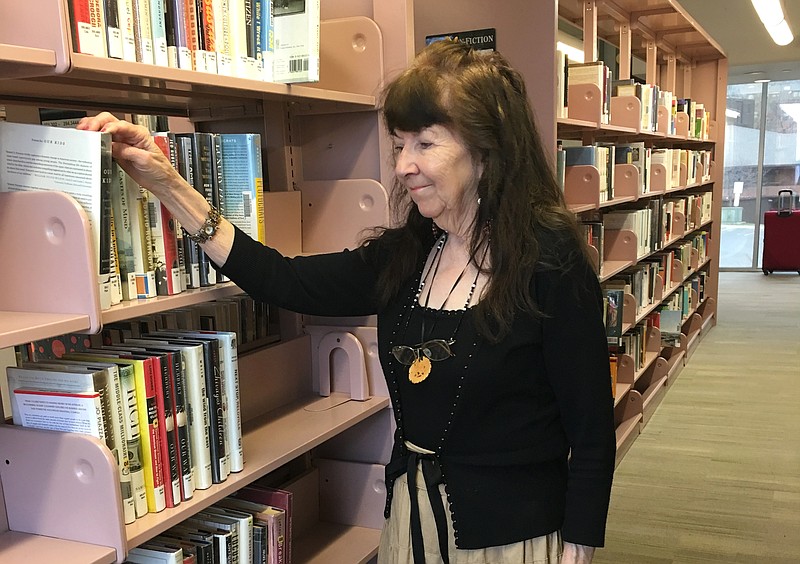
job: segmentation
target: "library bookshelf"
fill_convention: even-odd
[[[293,221],[287,232],[272,235],[275,246],[292,254],[339,250],[343,240],[355,242],[361,229],[373,225],[375,214],[364,214],[363,200],[377,204],[387,221],[385,188],[391,185],[388,138],[382,130],[376,106],[381,85],[404,68],[430,35],[491,27],[497,30],[498,47],[525,76],[544,143],[555,150],[557,138],[644,140],[658,146],[702,146],[712,148],[716,162],[722,162],[723,120],[713,128],[715,139],[699,142],[680,134],[642,133],[627,120],[602,126],[588,108],[580,117],[556,119],[556,95],[549,77],[555,74],[554,48],[559,17],[574,19],[590,3],[599,35],[612,36],[609,20],[627,20],[636,35],[664,44],[661,31],[688,19],[676,1],[649,0],[643,12],[639,2],[514,1],[513,9],[498,10],[490,3],[476,1],[322,0],[320,83],[286,85],[93,57],[72,52],[66,0],[30,0],[0,17],[0,103],[168,115],[185,120],[196,132],[261,132],[270,193],[285,195],[270,212]],[[387,460],[392,431],[388,397],[377,392],[366,402],[340,400],[321,406],[312,370],[313,342],[304,330],[306,318],[281,312],[281,342],[240,355],[246,469],[176,507],[123,526],[117,483],[107,449],[92,439],[0,425],[0,561],[100,563],[122,561],[127,550],[299,456],[351,459],[350,475],[373,476]],[[97,332],[103,324],[233,295],[240,290],[232,284],[100,310],[91,265],[92,254],[86,217],[69,197],[49,194],[0,194],[0,260],[6,267],[0,282],[0,348],[70,332]],[[353,504],[352,485],[337,470],[321,480],[316,472],[292,483],[302,526],[296,527],[294,562],[367,562],[376,554],[384,501],[371,480],[359,485],[368,501]],[[619,457],[628,449],[703,333],[714,323],[718,261],[720,166],[715,166],[710,184],[687,181],[677,191],[713,190],[715,198],[710,259],[692,267],[709,271],[711,281],[705,301],[696,303],[685,323],[680,348],[662,349],[654,336],[649,344],[645,368],[622,367],[616,403]],[[709,48],[687,47],[677,59],[692,69],[681,74],[674,90],[704,100],[719,121],[724,110],[725,58],[704,35]],[[601,278],[608,278],[635,263],[628,241],[609,248]],[[334,202],[346,221],[336,221],[307,209],[306,200]],[[621,205],[623,200],[601,203],[593,198],[570,204],[576,214]],[[662,59],[653,64],[663,77],[674,64]],[[629,190],[623,202],[630,205],[642,199]],[[634,100],[617,101],[623,116]],[[347,492],[348,499],[336,498],[336,491]],[[675,288],[660,288],[663,298]]]
[[[565,176],[565,193],[569,206],[578,214],[603,212],[615,209],[624,203],[626,208],[644,206],[649,198],[680,196],[710,192],[712,196],[711,218],[702,220],[692,216],[692,229],[686,229],[686,215],[674,214],[671,237],[661,245],[664,250],[700,231],[708,231],[710,239],[705,257],[692,254],[689,265],[675,265],[671,285],[667,286],[657,277],[653,303],[638,310],[632,295],[625,295],[624,331],[628,331],[669,298],[695,273],[702,271],[707,275],[702,301],[693,291],[689,310],[683,319],[679,346],[662,346],[658,329],[647,337],[642,362],[637,367],[628,353],[619,357],[615,406],[618,463],[647,423],[672,382],[696,348],[702,336],[715,324],[719,265],[720,209],[724,137],[727,61],[722,50],[693,20],[677,1],[667,0],[598,2],[573,0],[559,0],[558,17],[583,29],[585,60],[597,60],[596,40],[602,39],[619,48],[620,78],[631,77],[624,70],[635,56],[646,62],[646,83],[655,84],[681,98],[692,98],[703,103],[710,116],[707,136],[699,137],[691,134],[693,120],[685,113],[676,113],[674,131],[667,128],[669,110],[663,106],[658,107],[657,128],[644,131],[641,126],[641,101],[635,96],[612,97],[609,101],[610,117],[606,124],[601,117],[602,94],[596,84],[569,86],[567,115],[556,120],[559,139],[579,139],[585,144],[642,142],[650,148],[675,148],[711,151],[712,159],[707,170],[700,166],[693,178],[682,164],[678,182],[672,187],[665,182],[667,175],[662,165],[652,165],[650,172],[650,191],[639,195],[631,177],[639,173],[624,164],[615,166],[616,183],[613,200],[601,202],[597,196],[598,176],[596,167],[577,166]],[[636,234],[621,230],[605,241],[604,262],[600,274],[601,283],[648,258],[636,254]]]

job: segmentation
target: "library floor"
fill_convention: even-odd
[[[785,273],[765,276],[759,272],[723,272],[720,276],[718,323],[705,337],[680,375],[671,385],[662,403],[617,469],[612,495],[606,547],[596,553],[594,564],[705,564],[709,563],[800,564],[800,275]]]

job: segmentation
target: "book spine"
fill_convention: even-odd
[[[183,134],[176,135],[179,172],[184,179],[191,185],[195,185],[195,173],[192,143],[191,137]],[[199,245],[187,237],[182,237],[183,242],[184,256],[186,268],[186,284],[187,288],[200,288],[200,268]]]
[[[192,498],[195,486],[193,477],[187,410],[186,375],[184,375],[182,354],[173,354],[174,360],[171,382],[174,411],[174,417],[181,474],[181,499],[185,501]]]
[[[130,468],[130,454],[128,450],[128,441],[125,423],[125,399],[118,367],[114,367],[108,370],[110,378],[108,386],[109,390],[107,396],[109,400],[109,420],[112,426],[110,436],[114,438],[116,456],[120,470],[120,485],[123,502],[124,523],[128,524],[133,522],[136,517],[136,513],[132,478]]]
[[[194,186],[206,199],[213,206],[213,149],[210,133],[196,133],[191,136],[192,142],[193,161],[195,174],[194,179]],[[212,286],[216,284],[216,271],[212,269],[210,259],[200,247],[198,253],[200,261],[200,286]]]
[[[199,25],[199,20],[196,3],[196,0],[182,0],[184,5],[184,12],[187,43],[191,56],[193,69],[199,71],[205,71],[205,61],[201,31]]]
[[[110,237],[111,241],[110,264],[110,285],[111,295],[110,297],[111,305],[119,304],[122,300],[122,287],[119,260],[119,252],[117,243],[116,226],[116,219],[112,208],[110,215]]]
[[[108,55],[106,40],[106,29],[104,7],[104,0],[89,0],[89,14],[93,37],[93,43],[95,50],[92,54],[96,56],[107,57]]]
[[[205,360],[201,345],[198,349],[187,355],[186,387],[188,407],[190,444],[195,489],[206,489],[212,485],[213,479],[210,444],[210,410],[205,373]]]
[[[217,34],[215,26],[215,22],[213,6],[211,0],[197,0],[198,29],[201,31],[203,39],[203,50],[205,51],[206,67],[206,72],[218,73],[217,50]]]
[[[182,28],[182,25],[176,23],[176,15],[174,12],[174,5],[172,0],[162,0],[165,35],[166,46],[168,66],[172,68],[180,68],[176,33]]]
[[[231,332],[219,340],[225,351],[225,358],[226,366],[225,383],[228,406],[226,424],[227,441],[231,472],[240,472],[244,467],[244,458],[241,425],[241,407],[239,377],[237,340],[235,333]]]
[[[166,13],[172,29],[173,39],[172,45],[175,53],[170,55],[170,60],[180,68],[189,70],[193,70],[192,57],[192,53],[190,48],[186,20],[185,0],[165,0]],[[170,45],[170,41],[168,37],[168,46]]]
[[[106,25],[107,52],[109,57],[119,59],[123,59],[123,45],[121,27],[121,22],[117,0],[104,0],[104,6]]]
[[[111,305],[111,239],[112,235],[111,230],[111,188],[113,177],[110,134],[100,134],[100,168],[101,172],[100,179],[100,224],[98,280],[100,285],[101,308],[108,309]]]
[[[169,66],[169,59],[167,47],[165,13],[164,0],[150,0],[151,31],[152,35],[154,59],[155,64],[161,66]]]
[[[228,76],[233,74],[231,52],[231,37],[229,7],[229,0],[211,0],[216,36],[216,50],[218,65],[218,73]]]
[[[118,15],[120,23],[120,28],[122,48],[122,58],[127,61],[136,62],[136,42],[134,26],[134,0],[117,0],[118,10]]]
[[[226,212],[224,198],[222,197],[224,180],[222,156],[222,139],[220,134],[211,134],[212,152],[212,196],[213,204],[224,218]],[[217,284],[230,280],[225,275],[219,272],[215,271],[216,279]]]
[[[248,64],[247,37],[245,13],[245,0],[229,0],[230,51],[233,69],[237,76],[248,77]]]
[[[94,45],[94,35],[92,30],[91,21],[89,10],[89,0],[70,0],[68,4],[70,13],[73,50],[78,53],[91,54],[95,54],[96,48]]]
[[[147,497],[148,511],[152,513],[161,512],[166,506],[166,490],[163,478],[164,474],[160,440],[156,391],[156,376],[151,362],[142,362],[142,369],[136,373],[136,394],[140,428],[145,432],[141,432],[142,442],[142,449]]]
[[[254,210],[255,233],[257,233],[257,240],[263,244],[266,244],[265,227],[265,223],[263,174],[262,163],[261,140],[260,134],[248,134],[250,149],[250,168],[252,172],[252,187],[251,192],[253,196]]]
[[[226,479],[229,466],[226,450],[225,435],[225,407],[218,352],[218,345],[214,343],[208,343],[204,348],[206,352],[205,362],[206,366],[206,387],[209,394],[209,435],[212,466],[212,483],[221,483]]]
[[[264,23],[263,8],[263,4],[262,0],[251,0],[252,6],[252,42],[253,56],[255,60],[255,64],[254,69],[255,73],[254,77],[263,81],[263,52],[262,37],[264,37],[263,28]]]
[[[138,62],[149,64],[155,64],[155,58],[153,41],[151,7],[151,0],[134,0],[133,6],[134,12],[134,22],[135,26],[136,58]]]
[[[162,468],[164,480],[167,507],[174,507],[180,504],[181,498],[181,476],[176,433],[175,428],[172,391],[170,383],[170,367],[166,356],[154,357],[152,361],[155,372],[155,390],[159,437],[161,449]]]
[[[127,366],[119,366],[120,372],[120,383],[125,413],[123,420],[125,427],[125,435],[134,500],[135,513],[137,518],[144,516],[148,512],[144,470],[141,452],[142,444],[140,431],[134,371],[133,367]]]

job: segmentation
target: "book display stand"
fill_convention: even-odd
[[[672,91],[701,100],[718,122],[709,124],[709,140],[690,139],[688,116],[677,116],[677,134],[644,133],[635,121],[639,100],[626,97],[611,101],[611,123],[600,124],[600,90],[570,88],[570,118],[557,119],[553,77],[558,16],[582,22],[585,4],[591,3],[596,33],[613,39],[617,21],[637,22],[633,33],[651,33],[666,48],[680,51],[661,30],[692,24],[675,0],[650,0],[644,11],[638,0],[533,2],[514,0],[512,9],[498,10],[494,4],[475,0],[399,1],[322,0],[320,83],[287,85],[91,56],[73,52],[67,0],[29,0],[0,17],[0,103],[165,115],[184,118],[195,131],[223,133],[250,131],[261,133],[269,193],[267,214],[293,223],[267,241],[290,254],[335,250],[356,244],[362,228],[389,220],[386,204],[393,174],[388,157],[391,145],[376,107],[381,86],[404,68],[431,35],[492,27],[497,31],[498,47],[524,76],[545,147],[555,150],[557,138],[627,142],[639,139],[656,146],[712,148],[717,162],[722,163],[726,62],[716,45],[700,32],[694,33],[677,59],[692,68],[675,79],[660,60],[653,63]],[[124,525],[114,465],[103,445],[88,437],[0,426],[0,561],[99,563],[123,562],[127,551],[300,456],[307,456],[316,468],[286,487],[295,493],[295,563],[368,562],[377,552],[383,497],[381,464],[387,460],[393,430],[388,395],[371,376],[372,337],[361,327],[328,327],[355,335],[367,355],[368,388],[339,390],[333,376],[330,396],[321,398],[313,367],[313,349],[325,335],[305,330],[307,325],[332,325],[281,311],[281,342],[239,354],[244,469],[177,506]],[[241,291],[232,283],[126,303],[100,311],[88,223],[73,199],[57,194],[0,194],[0,349],[69,332],[94,332],[109,323],[235,295]],[[685,170],[677,192],[690,189],[713,190],[713,209],[708,260],[693,259],[690,272],[703,268],[709,273],[703,302],[694,297],[692,314],[684,321],[680,347],[662,348],[658,332],[649,337],[644,368],[633,368],[631,358],[621,358],[615,412],[619,458],[625,454],[702,336],[715,323],[722,166],[712,166],[688,186]],[[652,194],[666,193],[666,170],[653,170],[650,194],[638,194],[638,170],[630,165],[618,165],[612,201],[600,202],[598,169],[589,166],[571,174],[566,193],[575,213],[639,204]],[[606,238],[601,282],[638,262],[636,235],[627,230]],[[683,234],[685,219],[675,215],[673,233]],[[674,289],[661,283],[656,292],[665,300]]]

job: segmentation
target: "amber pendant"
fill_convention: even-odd
[[[409,381],[414,384],[420,383],[426,379],[430,373],[431,369],[431,362],[426,356],[419,356],[409,367]]]

